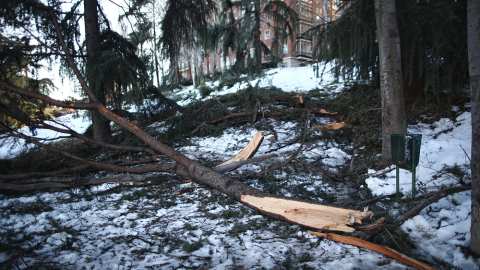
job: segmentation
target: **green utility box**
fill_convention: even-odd
[[[412,172],[412,196],[415,197],[416,189],[416,168],[419,164],[419,160],[421,144],[422,134],[391,134],[392,161],[396,166],[396,177],[397,197],[399,194],[399,168],[408,170]]]

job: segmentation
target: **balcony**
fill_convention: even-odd
[[[307,40],[311,41],[312,40],[312,36],[313,35],[304,33],[302,34],[297,34],[296,38],[299,39]]]
[[[299,57],[312,58],[312,54],[311,52],[297,51],[296,53],[296,57]]]

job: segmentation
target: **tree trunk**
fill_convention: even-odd
[[[260,0],[256,0],[255,3],[255,7],[254,16],[255,20],[254,24],[253,35],[255,51],[255,72],[259,72],[261,70],[262,66],[262,61],[261,40],[260,38],[261,32],[260,28],[261,24],[261,9]]]
[[[397,23],[395,0],[375,0],[376,16],[380,66],[380,81],[382,104],[382,158],[386,160],[391,158],[391,140],[390,138],[392,133],[406,133],[407,130],[405,116],[405,106],[401,64],[400,39]]]
[[[153,33],[153,49],[155,64],[156,79],[157,83],[157,87],[159,90],[161,85],[160,80],[159,70],[158,51],[157,43],[156,28],[156,16],[155,1],[153,1],[152,4]]]
[[[87,65],[92,66],[97,64],[97,61],[101,53],[101,43],[97,9],[98,4],[97,0],[84,0],[84,15],[86,39],[87,55]],[[110,121],[103,117],[102,117],[100,113],[96,111],[92,111],[92,120],[93,138],[102,142],[107,142],[111,137]],[[100,103],[106,105],[106,101],[105,92],[101,85],[93,84],[91,79],[90,81],[90,87],[94,92]],[[93,73],[89,76],[95,76]]]
[[[472,185],[471,197],[472,203],[471,233],[470,250],[477,255],[480,255],[480,2],[477,0],[468,0],[468,7],[467,15],[468,19],[468,46],[469,68],[472,109],[472,152],[471,163]]]

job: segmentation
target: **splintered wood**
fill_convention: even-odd
[[[412,266],[418,269],[425,270],[434,270],[436,269],[424,263],[409,257],[387,247],[381,246],[358,238],[333,234],[320,233],[311,231],[308,231],[308,233],[324,238],[343,243],[360,247],[381,253],[385,255],[398,260],[404,263]]]
[[[341,128],[350,126],[352,124],[346,123],[343,120],[342,122],[326,124],[322,125],[317,125],[312,127],[316,130],[319,131],[321,131],[336,130]]]
[[[368,217],[372,217],[373,213],[367,208],[363,211],[354,210],[309,203],[286,199],[283,199],[271,197],[257,197],[249,195],[242,195],[240,201],[266,212],[281,216],[290,221],[297,224],[316,229],[333,231],[354,232],[354,228],[347,226],[356,223],[362,223],[361,221]]]
[[[253,157],[262,143],[264,138],[265,134],[261,132],[257,132],[249,143],[233,158],[227,161],[216,166],[215,169],[219,168],[226,165],[239,160],[245,160],[250,158]],[[233,169],[227,170],[230,171],[236,168],[231,168]]]

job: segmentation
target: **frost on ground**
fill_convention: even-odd
[[[267,218],[215,190],[189,182],[177,180],[173,176],[167,181],[152,174],[152,180],[141,185],[104,184],[99,186],[73,188],[69,190],[32,192],[20,196],[0,195],[0,264],[9,269],[271,269],[412,269],[400,262],[375,252],[344,244],[320,239],[307,233],[305,228]],[[406,221],[400,229],[411,237],[414,257],[441,269],[479,269],[474,259],[466,256],[464,251],[470,242],[470,191],[465,191],[444,198],[426,208],[418,215]],[[409,132],[422,134],[420,165],[417,169],[419,194],[461,184],[470,177],[454,173],[460,169],[468,170],[468,156],[471,151],[471,117],[469,112],[459,112],[455,119],[442,119],[431,125],[420,123],[409,127]],[[245,179],[246,183],[254,187],[271,193],[330,204],[339,204],[345,194],[359,192],[351,186],[327,180],[321,173],[294,161],[288,168],[270,173],[265,177]],[[219,137],[192,137],[188,143],[176,149],[197,161],[212,167],[235,156],[248,142],[257,131],[265,131],[248,124],[241,128],[227,128]],[[233,176],[258,172],[283,161],[300,147],[304,124],[270,119],[269,124],[279,133],[276,141],[265,140],[256,155],[275,153],[279,156],[260,163],[247,165],[229,173]],[[348,165],[352,157],[347,150],[353,146],[339,138],[331,138],[325,132],[308,130],[308,140],[297,157],[306,162],[326,166],[331,174]],[[314,77],[311,67],[276,69],[268,72],[268,76],[258,83],[272,85],[293,92],[307,91],[315,87],[328,89],[331,93],[340,91],[340,86],[327,71],[318,79]],[[374,195],[387,195],[395,193],[395,172],[392,167],[381,171],[368,170],[366,185],[359,188],[361,192],[370,192]],[[372,204],[394,218],[409,210],[392,202],[387,208],[386,201]],[[405,200],[411,191],[411,173],[401,169],[401,187]],[[201,97],[188,95],[196,90],[187,87],[174,93],[184,99],[185,105]],[[221,95],[246,86],[240,83],[214,94]],[[155,123],[149,128],[161,130],[165,128],[162,123]],[[13,155],[19,149],[8,152],[2,149],[4,155]],[[72,125],[81,132],[84,124]]]

